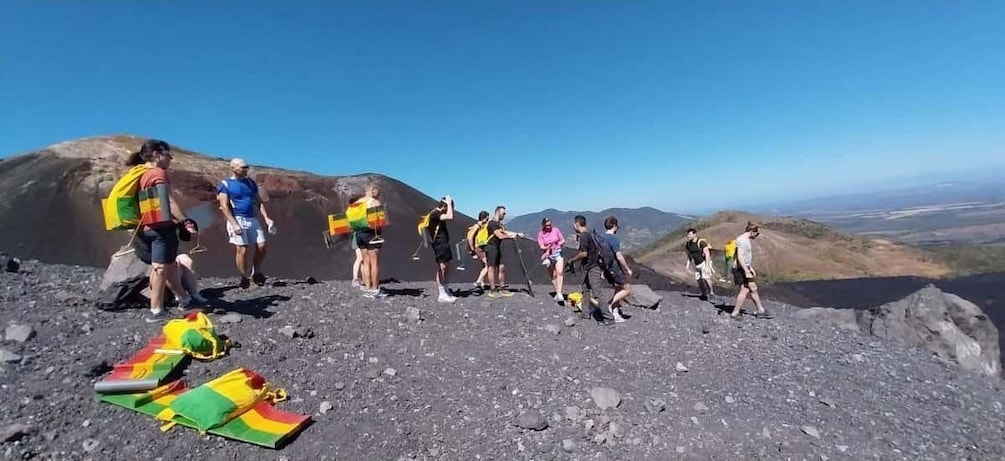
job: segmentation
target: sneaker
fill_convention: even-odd
[[[375,299],[376,297],[374,292],[369,290],[363,290],[363,292],[362,296],[365,298],[371,299]]]
[[[556,293],[555,297],[554,295],[554,300],[559,303],[561,303],[565,301],[565,297],[560,293]]]
[[[190,295],[185,298],[178,301],[177,309],[181,311],[185,311],[191,308],[193,304],[193,297]]]
[[[257,272],[253,274],[252,279],[255,284],[259,286],[263,286],[264,285],[266,281],[266,276],[263,274]]]
[[[191,301],[196,305],[205,305],[209,303],[209,301],[198,293],[193,293],[189,296],[191,297]]]
[[[386,298],[389,296],[388,293],[381,288],[378,288],[378,289],[374,291],[374,296],[377,298]]]
[[[152,311],[146,315],[144,319],[146,323],[156,323],[164,321],[169,319],[173,317],[163,308],[156,312]]]
[[[615,323],[620,323],[625,322],[625,320],[620,314],[619,310],[615,309],[612,309],[612,313],[614,318]]]
[[[610,319],[606,319],[598,322],[598,326],[611,326],[615,325],[616,321]]]
[[[352,280],[351,285],[352,287],[357,288],[361,286],[361,282],[360,284],[359,280]]]
[[[446,303],[453,303],[455,302],[457,298],[452,296],[448,294],[444,294],[438,296],[437,302]]]
[[[241,276],[238,286],[238,287],[242,289],[246,289],[250,287],[250,279],[247,277]]]

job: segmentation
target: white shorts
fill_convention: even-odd
[[[234,233],[234,226],[227,220],[226,225],[229,238],[229,243],[236,245],[243,246],[249,245],[249,242],[253,241],[260,245],[266,242],[265,232],[259,222],[258,218],[249,218],[238,216],[234,216],[242,230],[242,234],[238,235]]]
[[[711,265],[709,261],[704,261],[704,262],[695,266],[694,275],[696,280],[705,279],[712,279],[712,270]]]

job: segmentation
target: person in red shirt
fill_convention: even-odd
[[[164,285],[173,292],[179,301],[179,308],[185,310],[193,305],[193,298],[182,285],[181,273],[176,260],[179,248],[178,225],[180,221],[191,234],[197,231],[194,223],[186,217],[170,193],[170,181],[167,171],[173,158],[169,144],[161,140],[151,139],[144,143],[139,151],[132,154],[127,162],[129,166],[145,164],[149,169],[140,177],[138,195],[140,205],[141,219],[137,237],[150,249],[151,270],[150,277],[150,313],[145,320],[149,323],[155,323],[172,317],[164,307]]]

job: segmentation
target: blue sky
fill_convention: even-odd
[[[683,212],[892,185],[898,178],[965,168],[1004,168],[1005,154],[1005,3],[981,1],[946,2],[924,1],[567,1],[341,1],[86,2],[13,0],[4,3],[0,29],[0,155],[16,154],[72,138],[115,133],[149,135],[214,156],[243,156],[251,162],[334,175],[380,171],[434,196],[453,194],[468,215],[503,202],[515,214],[547,208],[596,210],[610,206],[648,206]]]

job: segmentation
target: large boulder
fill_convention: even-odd
[[[7,272],[11,272],[15,273],[19,271],[21,262],[18,258],[11,256],[4,252],[0,252],[0,269]]]
[[[866,310],[815,308],[798,310],[793,316],[799,318],[830,321],[845,329],[857,330],[878,337],[889,339],[911,346],[924,348],[944,359],[958,363],[962,368],[991,376],[1000,376],[1001,367],[998,329],[980,307],[953,294],[945,293],[930,284],[900,300]]]
[[[150,266],[142,261],[132,251],[120,256],[112,256],[110,262],[98,287],[98,291],[104,291],[110,286],[116,283],[125,281],[140,276],[145,276],[149,274]]]
[[[871,310],[859,319],[862,330],[875,336],[897,340],[913,346],[924,347],[940,357],[958,362],[964,369],[973,370],[985,375],[998,376],[1001,368],[997,328],[978,306],[955,295],[943,292],[930,284],[901,300],[885,304]]]

